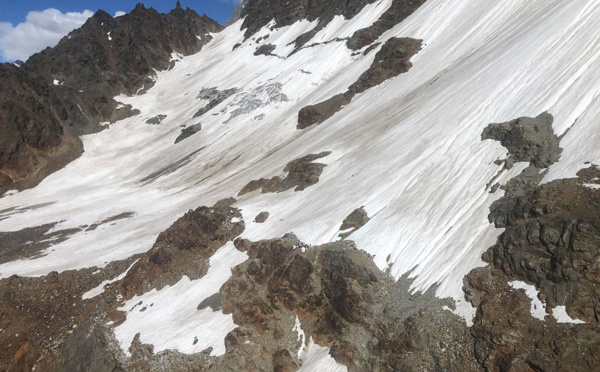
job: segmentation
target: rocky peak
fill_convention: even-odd
[[[99,122],[113,122],[133,114],[130,107],[119,108],[113,97],[119,94],[136,94],[142,88],[150,88],[155,70],[164,70],[172,67],[171,57],[173,52],[188,55],[198,52],[211,38],[209,34],[223,29],[217,22],[190,9],[182,10],[180,2],[169,14],[161,14],[154,9],[138,3],[132,12],[116,19],[103,10],[99,10],[80,28],[73,31],[53,48],[48,48],[34,55],[22,66],[22,73],[16,73],[17,69],[3,69],[2,73],[8,75],[2,82],[14,81],[0,91],[0,102],[14,102],[0,107],[0,118],[5,118],[0,125],[0,129],[8,142],[0,148],[0,189],[0,196],[11,187],[30,187],[47,175],[53,156],[61,156],[61,167],[81,154],[81,145],[77,136],[100,130]],[[52,131],[53,140],[40,148],[28,144],[27,138],[48,137],[47,124],[60,129]],[[20,91],[21,103],[15,101],[15,86],[25,87]],[[22,104],[28,100],[42,106],[34,111],[26,109],[34,104]],[[69,145],[64,144],[66,135],[72,138],[68,141]],[[16,105],[24,106],[22,110],[15,109]]]
[[[245,17],[244,23],[242,27],[246,29],[246,37],[250,36],[274,19],[278,27],[290,25],[300,20],[305,19],[310,21],[319,20],[319,24],[324,26],[332,20],[335,15],[342,15],[348,19],[356,15],[366,5],[376,0],[318,0],[314,1],[306,0],[279,2],[274,3],[268,0],[248,0],[242,10],[241,17]]]

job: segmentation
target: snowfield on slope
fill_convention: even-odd
[[[261,194],[257,191],[242,196],[234,206],[242,210],[247,228],[243,236],[252,240],[269,239],[292,231],[303,241],[314,245],[336,240],[343,218],[362,205],[372,219],[350,237],[361,248],[374,255],[376,264],[398,278],[412,269],[413,289],[418,292],[438,283],[437,296],[455,298],[459,313],[469,320],[474,310],[463,299],[462,278],[473,268],[484,265],[480,258],[502,232],[487,221],[490,204],[502,196],[502,190],[493,193],[485,186],[503,167],[493,162],[506,157],[506,151],[498,142],[480,139],[486,125],[549,111],[555,118],[554,127],[564,149],[561,160],[552,166],[545,180],[572,176],[588,162],[600,164],[600,33],[600,1],[504,0],[429,0],[415,14],[383,35],[379,42],[395,36],[423,39],[424,49],[412,59],[414,67],[404,74],[356,96],[351,103],[322,124],[300,131],[296,129],[298,110],[344,92],[370,65],[376,53],[353,56],[343,41],[307,47],[285,59],[269,56],[252,56],[258,46],[267,43],[278,45],[275,53],[284,57],[290,50],[287,43],[316,25],[305,21],[272,32],[266,27],[256,35],[272,35],[260,45],[250,38],[233,50],[244,39],[240,21],[215,36],[201,53],[181,59],[172,70],[158,73],[156,85],[143,95],[117,99],[142,111],[140,115],[113,124],[107,131],[84,137],[85,154],[35,187],[0,199],[0,209],[52,203],[0,219],[0,231],[11,231],[61,221],[54,231],[88,225],[130,210],[136,213],[129,219],[91,231],[83,231],[48,250],[43,257],[0,264],[0,278],[12,275],[40,276],[53,271],[99,266],[151,249],[156,237],[189,209],[236,195],[251,180],[281,175],[285,164],[304,155],[329,151],[333,153],[317,162],[327,163],[319,183],[300,192]],[[142,331],[142,339],[159,347],[195,352],[189,333],[182,334],[174,323],[164,341],[145,331],[162,321],[151,312],[135,313],[116,332],[125,347],[135,333]],[[306,45],[351,34],[353,30],[370,25],[392,2],[383,0],[367,7],[350,21],[337,18]],[[204,103],[195,98],[203,88],[241,89],[201,117],[192,118]],[[263,103],[228,121],[237,108],[272,84],[279,84],[287,100],[258,99]],[[183,280],[178,285],[148,294],[157,303],[172,298],[175,289],[200,284]],[[202,131],[175,145],[182,127],[202,123]],[[520,164],[498,180],[503,183],[518,174],[528,164]],[[263,224],[251,222],[260,211],[269,211],[271,217]],[[162,125],[147,125],[146,119],[166,114]]]

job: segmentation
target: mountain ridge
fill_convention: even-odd
[[[0,164],[0,195],[8,190],[32,187],[46,176],[61,167],[47,166],[43,158],[55,159],[63,166],[80,155],[82,150],[78,136],[97,132],[102,129],[101,123],[119,120],[135,113],[131,108],[120,104],[112,98],[120,94],[138,94],[141,88],[150,88],[155,70],[163,70],[173,67],[173,52],[188,55],[198,52],[210,38],[209,33],[221,30],[221,26],[216,22],[189,9],[182,9],[178,1],[176,8],[169,13],[162,15],[152,8],[147,9],[140,2],[130,14],[115,18],[100,9],[79,29],[75,30],[61,40],[56,47],[46,49],[33,55],[20,67],[22,74],[5,66],[4,73],[18,79],[25,73],[44,80],[47,85],[43,94],[38,91],[30,91],[30,95],[50,95],[53,103],[44,103],[48,112],[42,119],[60,123],[61,130],[53,130],[53,141],[46,146],[39,146],[24,140],[23,130],[12,124],[19,121],[32,123],[35,119],[31,115],[8,108],[1,110],[6,118],[1,129],[7,140],[17,147],[3,146]],[[39,131],[42,136],[45,128],[35,123],[28,133]],[[62,139],[65,132],[72,139]],[[61,161],[56,153],[65,155]],[[7,96],[2,100],[11,100]]]

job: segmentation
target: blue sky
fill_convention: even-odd
[[[87,9],[94,12],[101,9],[113,14],[118,10],[128,12],[133,9],[138,2],[142,3],[147,7],[153,7],[161,12],[166,12],[175,7],[176,0],[153,0],[149,1],[129,0],[59,0],[52,1],[46,0],[19,0],[15,1],[3,0],[0,3],[0,22],[9,22],[13,24],[17,24],[25,21],[27,13],[34,10],[41,11],[50,8],[54,8],[59,10],[64,13],[69,12],[81,12]],[[205,14],[221,23],[225,22],[230,16],[235,5],[235,1],[213,0],[181,0],[182,7],[189,7],[195,10],[200,14]]]
[[[99,9],[104,10],[113,15],[119,11],[130,12],[138,2],[142,2],[146,7],[153,7],[162,13],[167,12],[175,7],[176,0],[151,0],[147,1],[133,0],[16,0],[0,0],[0,62],[10,61],[18,59],[26,60],[28,56],[43,49],[47,46],[54,46],[60,39],[74,28],[79,27],[88,17]],[[235,6],[241,0],[181,0],[182,7],[189,7],[201,14],[205,14],[221,23],[229,19]]]

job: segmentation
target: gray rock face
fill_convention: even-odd
[[[176,138],[175,143],[176,144],[194,135],[194,134],[199,133],[202,129],[202,124],[198,123],[185,128],[181,130],[181,134]]]
[[[264,212],[260,212],[255,218],[254,221],[258,223],[264,223],[268,219],[270,215],[269,212],[263,211]]]
[[[238,4],[234,9],[231,18],[224,24],[225,28],[236,22],[241,18],[244,9],[249,0],[244,0]]]
[[[337,15],[343,15],[348,20],[360,12],[364,6],[376,0],[308,0],[286,1],[273,2],[269,0],[249,0],[245,3],[240,16],[245,17],[242,28],[247,30],[245,34],[247,38],[255,33],[264,26],[274,19],[277,27],[281,27],[293,24],[297,21],[304,19],[308,19],[310,21],[319,20],[318,29],[321,29],[326,25]]]
[[[489,139],[493,139],[499,141],[510,153],[509,161],[514,162],[529,162],[538,168],[546,168],[559,160],[562,150],[559,145],[560,140],[554,133],[552,126],[553,120],[553,116],[546,112],[534,118],[529,118],[525,117],[516,119],[507,123],[491,124],[485,129],[482,135],[482,140]]]
[[[203,115],[217,106],[232,95],[240,91],[236,88],[220,91],[215,87],[211,88],[205,88],[200,91],[196,99],[203,100],[207,100],[208,104],[200,109],[196,113],[193,117],[195,118],[199,117]]]
[[[272,44],[264,44],[257,48],[257,49],[254,53],[255,56],[263,55],[268,56],[272,55],[272,53],[276,48],[276,46]]]
[[[146,124],[155,125],[160,125],[167,117],[167,115],[166,115],[161,114],[146,120]]]

